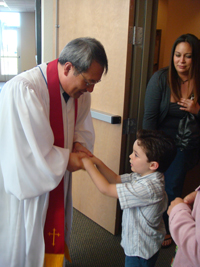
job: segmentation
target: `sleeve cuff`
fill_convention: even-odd
[[[191,210],[188,206],[188,205],[184,203],[180,203],[178,204],[174,207],[173,208],[169,216],[169,224],[170,224],[172,220],[173,220],[177,213],[183,210],[186,210],[191,211]]]

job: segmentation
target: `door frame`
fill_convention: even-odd
[[[142,124],[144,102],[144,98],[147,82],[153,72],[153,62],[155,42],[156,24],[157,18],[158,0],[130,0],[129,27],[126,61],[125,90],[124,106],[122,120],[125,120],[132,117],[136,122],[136,128],[134,133],[130,134],[123,134],[121,142],[120,163],[119,170],[119,174],[130,172],[129,159],[129,154],[136,136],[136,130],[140,128]],[[134,26],[143,28],[143,41],[142,45],[132,45],[133,33],[133,28]],[[119,203],[117,200],[115,227],[114,235],[119,233],[121,225],[121,217],[122,213],[120,209]],[[54,44],[58,41],[59,46],[61,45],[61,41],[59,37],[57,41],[52,37]],[[56,16],[55,11],[55,5],[54,8],[54,15],[51,20],[55,21]],[[81,174],[80,181],[84,181],[85,177],[83,178]],[[90,218],[93,219],[81,210],[80,211]],[[75,180],[80,178],[74,177]],[[44,45],[42,49],[46,49]],[[83,201],[79,201],[83,205]],[[80,197],[81,200],[83,191]],[[48,27],[47,29],[43,29],[48,31]]]
[[[124,134],[122,138],[122,148],[121,160],[120,173],[124,173],[131,172],[129,161],[129,156],[132,152],[132,148],[133,144],[136,139],[136,134],[137,130],[142,128],[142,123],[144,111],[144,101],[146,89],[147,84],[149,80],[153,73],[154,52],[155,48],[156,30],[157,20],[158,4],[158,0],[135,0],[135,19],[132,25],[130,25],[130,32],[132,32],[132,28],[137,27],[142,28],[143,36],[142,44],[132,44],[131,63],[130,85],[129,90],[125,98],[127,102],[125,105],[126,109],[124,112],[124,120],[131,119],[135,126],[134,131],[132,131],[128,134]],[[130,42],[132,42],[132,38],[130,38]]]

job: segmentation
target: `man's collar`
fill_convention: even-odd
[[[65,92],[62,93],[62,94],[66,103],[67,103],[68,99],[69,101],[70,96]]]

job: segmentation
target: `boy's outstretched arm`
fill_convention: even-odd
[[[121,183],[121,177],[114,172],[109,168],[98,158],[94,156],[89,158],[91,159],[91,161],[95,164],[97,168],[100,172],[107,180],[109,183],[114,184]]]
[[[82,159],[85,169],[88,173],[99,190],[103,194],[111,197],[118,198],[117,190],[116,187],[116,183],[121,183],[121,181],[120,176],[116,174],[106,166],[103,162],[98,159],[94,157],[92,158],[84,158]],[[93,165],[96,164],[97,168]]]

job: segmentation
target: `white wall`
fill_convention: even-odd
[[[42,31],[41,37],[42,39],[42,57],[41,61],[43,62],[47,62],[52,60],[56,58],[56,55],[54,51],[53,50],[54,43],[53,42],[54,30],[55,25],[53,25],[54,13],[53,4],[53,0],[42,0],[41,3],[41,21],[42,27],[41,25]]]
[[[20,32],[21,38],[21,72],[32,68],[37,65],[36,64],[35,56],[36,54],[36,50],[35,31],[35,12],[28,12],[26,13],[22,12],[21,14],[20,12],[21,20],[21,34]]]

